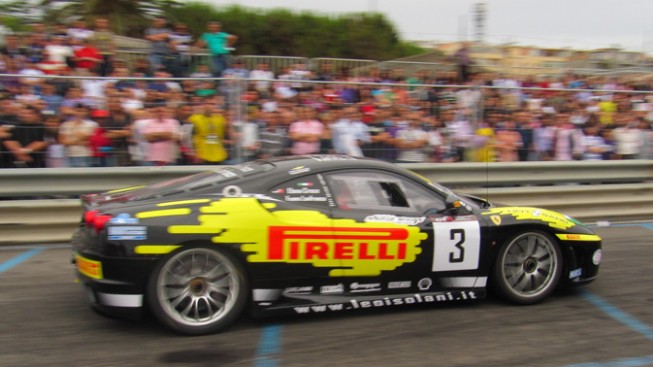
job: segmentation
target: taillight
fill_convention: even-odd
[[[108,222],[112,219],[112,215],[97,215],[94,220],[93,224],[96,231],[97,232],[99,232],[103,230]]]
[[[97,211],[87,211],[84,215],[84,219],[86,226],[94,228],[97,233],[103,230],[108,222],[112,219],[112,215],[101,214]]]
[[[98,211],[93,210],[91,211],[87,211],[84,215],[84,221],[87,226],[92,226],[94,222],[97,215],[98,215]]]

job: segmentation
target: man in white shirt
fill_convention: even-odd
[[[364,156],[360,145],[371,142],[368,126],[360,121],[360,114],[355,107],[346,107],[342,114],[342,117],[331,126],[332,139],[335,153],[360,157]]]

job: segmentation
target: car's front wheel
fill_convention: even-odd
[[[243,270],[238,261],[229,253],[206,247],[188,247],[173,253],[161,261],[155,269],[148,283],[147,296],[150,307],[155,316],[165,325],[178,332],[190,335],[198,335],[216,332],[226,327],[238,317],[245,305],[247,297],[247,281]]]
[[[556,240],[546,233],[537,231],[522,232],[508,240],[500,248],[493,268],[493,282],[496,290],[507,300],[520,304],[533,304],[541,301],[554,291],[559,282],[562,271],[562,255]]]

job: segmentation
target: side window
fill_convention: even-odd
[[[282,184],[275,186],[269,190],[269,195],[274,198],[285,202],[307,205],[328,207],[335,205],[328,188],[325,184],[324,179],[321,175],[310,175],[297,178],[287,181]]]
[[[360,172],[343,172],[331,174],[326,176],[327,181],[333,195],[336,205],[340,208],[346,210],[356,209],[404,211],[413,213],[415,212],[422,213],[429,209],[441,210],[445,208],[445,200],[436,193],[424,188],[404,177],[384,173]]]

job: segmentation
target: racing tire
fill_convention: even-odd
[[[183,247],[161,260],[154,270],[148,281],[146,295],[150,309],[157,319],[170,329],[185,335],[200,335],[214,333],[223,329],[233,322],[241,313],[247,301],[248,283],[242,267],[237,259],[227,252],[202,246]]]
[[[507,240],[500,248],[493,268],[492,280],[494,287],[503,298],[514,303],[525,305],[539,303],[552,293],[559,284],[563,266],[562,261],[562,253],[556,240],[546,233],[537,231],[528,231],[516,235]]]

